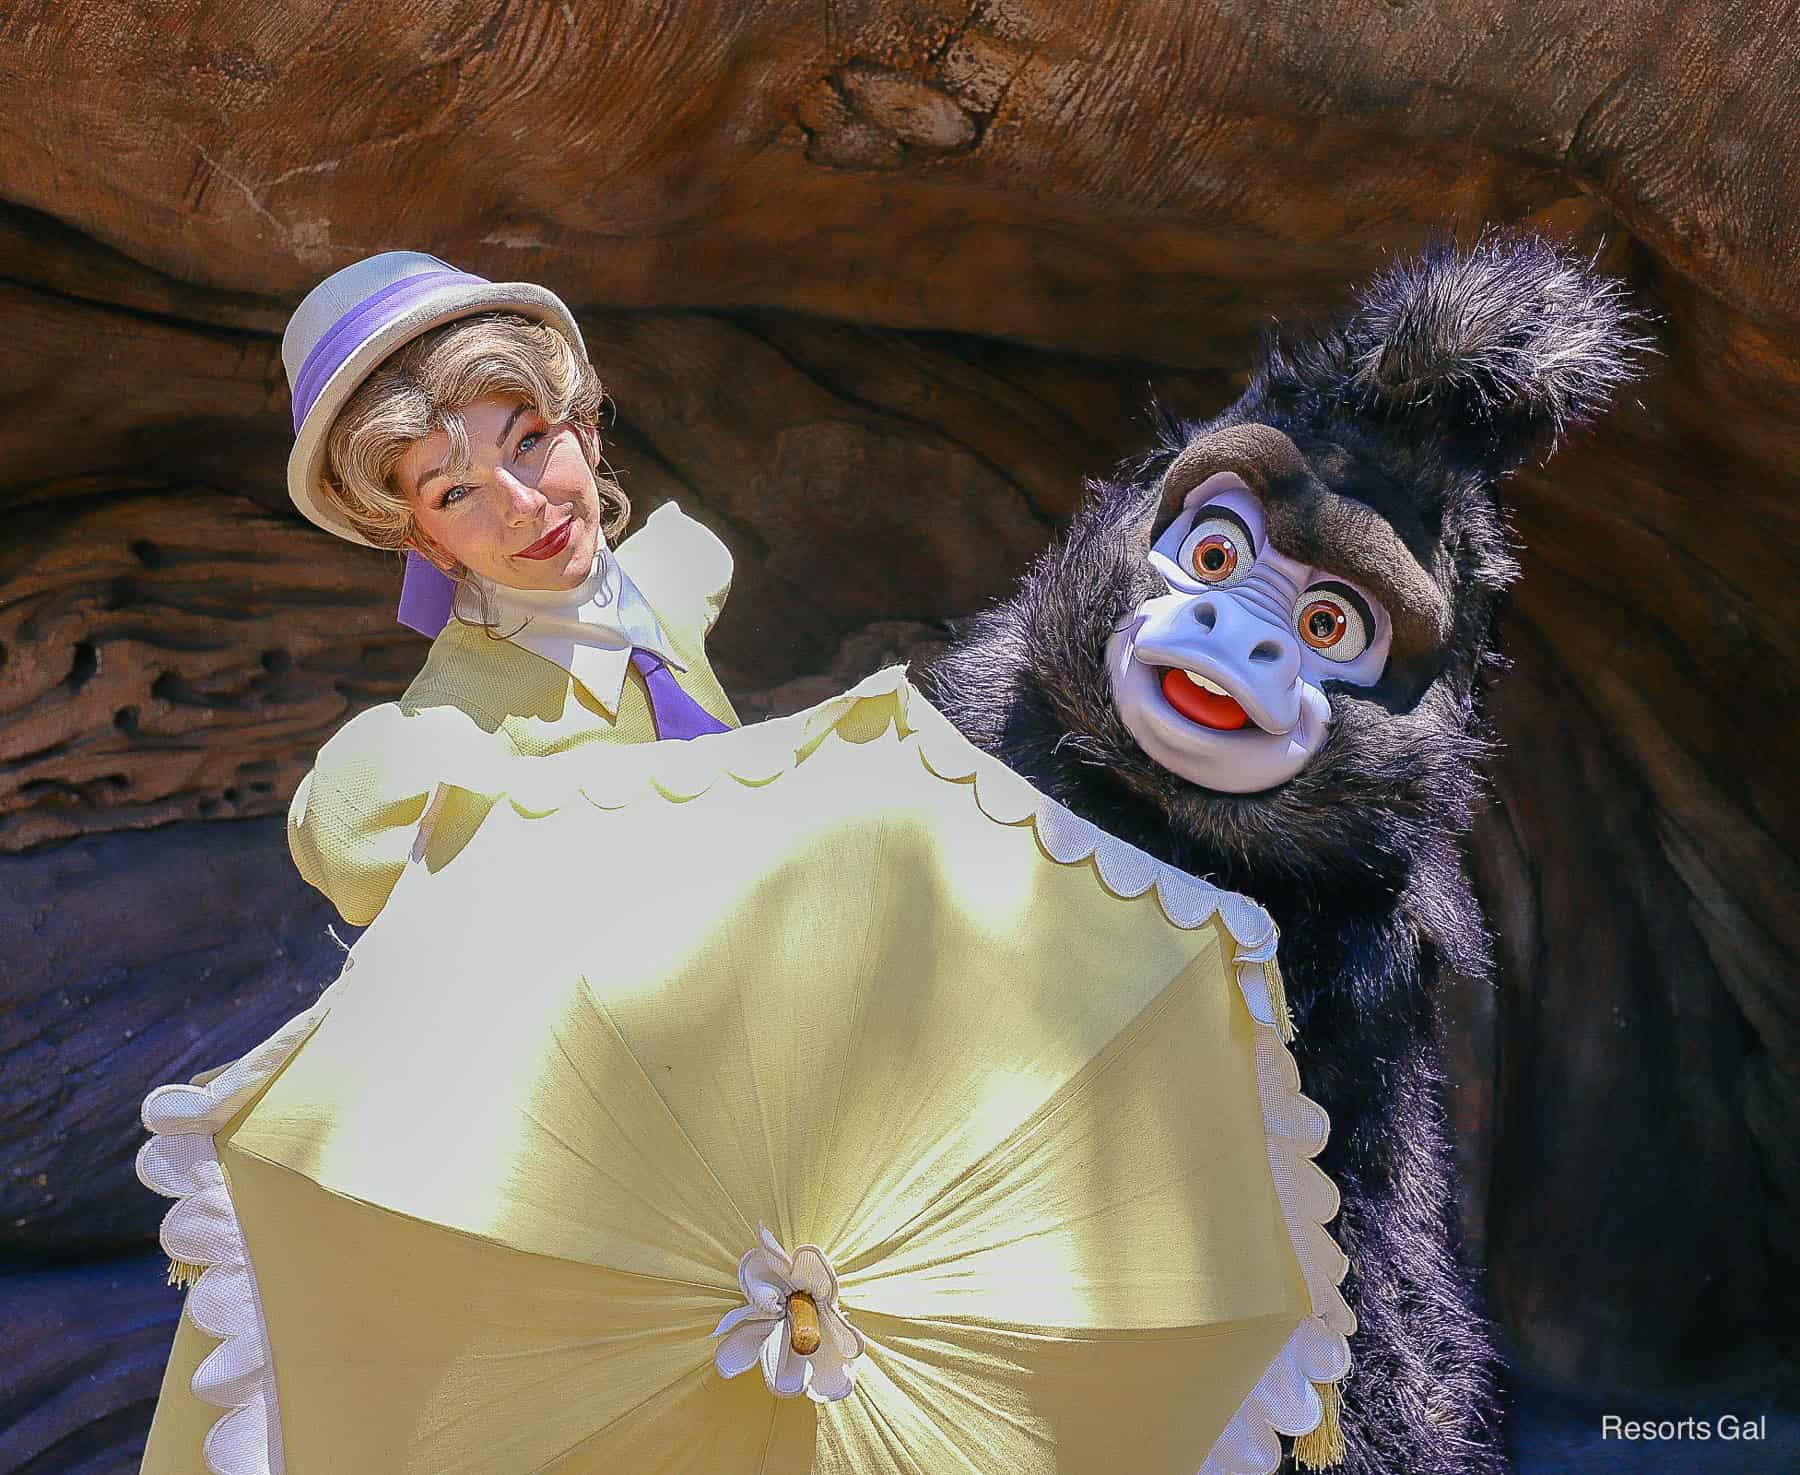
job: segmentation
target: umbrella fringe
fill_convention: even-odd
[[[1313,1383],[1324,1408],[1318,1427],[1294,1440],[1292,1454],[1295,1464],[1313,1470],[1321,1470],[1344,1463],[1346,1452],[1341,1426],[1338,1389],[1336,1383]]]
[[[1277,1031],[1284,1043],[1292,1043],[1295,1037],[1295,1030],[1285,991],[1285,987],[1277,959],[1273,956],[1263,963],[1264,978]]]
[[[166,1284],[185,1290],[196,1282],[207,1267],[187,1261],[170,1258],[166,1278]]]

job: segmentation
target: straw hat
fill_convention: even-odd
[[[292,397],[296,440],[288,462],[288,488],[295,505],[311,522],[351,542],[371,546],[320,494],[327,436],[338,413],[375,367],[411,339],[450,320],[490,311],[513,311],[559,329],[583,358],[586,354],[580,331],[567,305],[543,287],[521,282],[494,283],[421,252],[397,251],[375,255],[340,269],[311,290],[291,317],[283,337],[282,355]]]

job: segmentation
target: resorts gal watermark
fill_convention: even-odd
[[[1677,1419],[1639,1420],[1609,1414],[1602,1417],[1602,1440],[1617,1439],[1631,1441],[1673,1441],[1688,1440],[1755,1441],[1767,1439],[1767,1416],[1742,1416],[1728,1413],[1711,1420],[1692,1416]]]

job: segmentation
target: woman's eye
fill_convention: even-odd
[[[540,431],[533,431],[521,438],[518,447],[518,454],[522,456],[530,453],[544,437],[544,433]]]
[[[1182,543],[1177,561],[1182,570],[1205,584],[1215,587],[1227,587],[1243,578],[1254,564],[1255,552],[1248,528],[1233,514],[1202,514]]]
[[[1341,663],[1352,661],[1367,648],[1371,635],[1367,616],[1345,592],[1316,587],[1303,595],[1296,621],[1297,631],[1307,646],[1328,660]]]
[[[443,495],[438,504],[440,508],[454,504],[463,498],[457,494],[467,494],[471,489],[465,484],[459,484],[448,489]]]

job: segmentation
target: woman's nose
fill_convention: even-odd
[[[537,489],[526,484],[502,467],[496,469],[496,479],[505,500],[505,508],[508,518],[515,523],[522,523],[537,516],[545,500]]]

